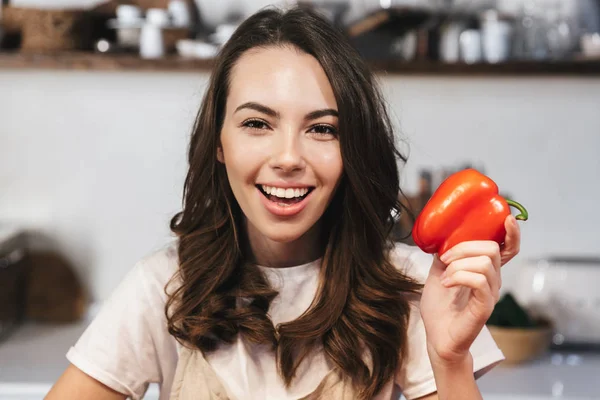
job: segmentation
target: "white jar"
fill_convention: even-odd
[[[187,4],[185,0],[171,0],[169,3],[168,8],[171,19],[174,26],[179,27],[189,27],[191,24],[191,18],[190,11]]]
[[[486,62],[491,63],[497,63],[507,61],[510,57],[511,45],[512,27],[507,21],[497,21],[495,22],[485,22],[482,27],[482,43],[483,55]]]
[[[461,60],[468,64],[472,64],[477,63],[481,61],[482,55],[481,35],[479,30],[471,29],[461,32],[459,40],[460,46]]]
[[[497,63],[505,61],[510,58],[512,35],[512,24],[501,18],[500,14],[495,10],[489,10],[482,13],[480,22],[482,39],[482,54],[485,61],[489,63]]]
[[[147,9],[146,16],[146,22],[161,27],[166,27],[170,25],[170,16],[168,11],[164,9],[155,8]]]
[[[140,56],[145,59],[155,59],[163,57],[165,53],[163,34],[161,27],[147,22],[142,28],[140,40]]]

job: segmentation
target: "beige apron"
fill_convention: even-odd
[[[204,358],[201,352],[197,350],[193,350],[182,346],[171,391],[170,400],[229,400],[226,391],[220,382],[218,377],[210,365]],[[349,379],[342,379],[336,370],[332,370],[312,393],[298,400],[352,400],[356,399],[355,393]]]

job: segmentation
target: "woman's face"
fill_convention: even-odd
[[[218,157],[225,166],[232,191],[246,217],[250,234],[257,234],[276,242],[292,242],[299,238],[318,222],[331,200],[342,174],[343,167],[338,138],[337,106],[333,92],[325,73],[315,58],[292,47],[270,47],[250,50],[241,56],[232,70]]]

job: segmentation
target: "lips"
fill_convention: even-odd
[[[310,187],[307,193],[301,196],[288,198],[283,198],[266,192],[261,185],[256,185],[257,191],[262,203],[269,212],[274,215],[280,217],[290,217],[298,214],[305,208],[309,201],[315,187]]]
[[[292,204],[297,203],[303,200],[314,188],[311,187],[307,188],[287,188],[287,189],[272,187],[264,185],[257,185],[257,187],[266,198],[273,202],[284,204]]]

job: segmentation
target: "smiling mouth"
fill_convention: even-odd
[[[303,195],[299,196],[295,196],[290,198],[284,197],[280,197],[276,195],[266,193],[262,186],[263,185],[256,185],[257,189],[269,200],[275,203],[282,205],[290,205],[301,202],[303,200],[314,190],[314,187],[309,187],[307,192]]]

